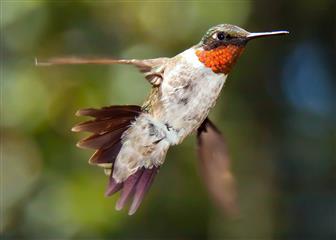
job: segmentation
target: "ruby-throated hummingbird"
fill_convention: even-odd
[[[103,167],[109,178],[109,182],[106,192],[107,197],[121,190],[121,195],[116,205],[117,210],[121,210],[128,200],[133,200],[129,209],[130,216],[137,210],[146,192],[149,188],[158,170],[164,162],[166,154],[170,146],[179,144],[190,134],[196,130],[198,139],[198,151],[207,185],[217,201],[230,208],[234,206],[234,182],[228,164],[224,141],[220,133],[208,118],[209,111],[214,106],[228,75],[247,44],[252,39],[269,36],[289,34],[285,31],[251,33],[237,26],[226,24],[220,24],[209,29],[199,43],[171,58],[119,60],[106,58],[93,59],[75,58],[55,58],[42,62],[37,62],[38,65],[71,64],[127,64],[136,66],[145,76],[152,87],[150,94],[142,106],[130,105],[104,107],[100,109],[91,108],[79,110],[75,115],[92,117],[95,119],[78,124],[71,129],[76,132],[85,131],[93,133],[92,135],[78,142],[77,147],[96,149],[95,153],[90,158],[89,163]]]

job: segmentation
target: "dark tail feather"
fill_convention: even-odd
[[[149,189],[153,181],[156,174],[157,174],[158,170],[159,169],[156,168],[152,169],[145,169],[135,189],[135,192],[133,200],[128,213],[129,215],[133,215],[136,212],[140,205],[143,199],[145,194]]]
[[[135,188],[138,183],[140,178],[142,175],[144,170],[142,168],[135,173],[129,177],[127,179],[123,184],[123,188],[122,188],[120,197],[118,201],[117,200],[116,208],[117,210],[121,210],[124,206],[128,200],[134,192]]]
[[[107,190],[106,188],[105,196],[110,196],[119,191],[123,187],[123,183],[117,183],[113,178],[111,173],[110,178],[110,180],[108,186]]]
[[[142,168],[137,171],[137,172],[130,176],[122,183],[116,183],[112,176],[113,173],[111,173],[110,180],[105,195],[110,196],[117,192],[117,191],[121,190],[121,194],[119,200],[117,201],[116,208],[117,210],[121,210],[130,199],[132,199],[132,202],[128,212],[129,215],[133,215],[139,207],[143,199],[145,194],[150,187],[159,168],[158,167],[154,167],[150,169]]]

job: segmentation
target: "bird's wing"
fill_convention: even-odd
[[[120,191],[121,193],[115,209],[120,210],[130,202],[129,215],[134,214],[139,207],[146,193],[149,189],[164,160],[169,145],[160,139],[159,132],[155,131],[153,124],[147,122],[140,106],[132,105],[126,105],[124,106],[114,106],[104,107],[100,109],[88,108],[77,111],[76,115],[93,117],[93,119],[80,123],[71,129],[75,132],[91,132],[92,135],[83,139],[77,143],[77,147],[94,149],[95,151],[88,163],[104,168],[105,174],[109,176],[109,181],[105,196],[110,196]],[[143,161],[150,161],[150,164],[143,165]]]
[[[162,81],[163,77],[163,73],[167,62],[170,58],[161,58],[140,60],[138,59],[124,59],[102,58],[90,58],[68,57],[60,57],[58,58],[53,58],[45,60],[41,60],[35,59],[35,65],[38,66],[64,65],[92,64],[106,65],[113,64],[127,64],[135,66],[139,69],[140,72],[144,73],[146,79],[153,85],[160,85]]]
[[[225,141],[223,137],[219,131],[209,119],[207,118],[198,129],[197,138],[198,136],[198,152],[201,168],[201,173],[204,177],[205,183],[212,197],[217,205],[227,214],[234,216],[238,215],[237,197],[235,180],[230,168],[230,162]]]

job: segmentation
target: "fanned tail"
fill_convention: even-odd
[[[128,105],[126,106],[111,106],[98,109],[88,108],[77,111],[76,116],[89,116],[95,119],[80,123],[72,128],[72,131],[79,132],[85,131],[93,133],[92,135],[79,141],[76,145],[81,148],[87,148],[96,150],[89,160],[89,164],[97,165],[104,168],[106,174],[109,175],[109,183],[105,195],[110,196],[121,190],[121,194],[115,208],[118,210],[122,209],[129,199],[133,199],[128,214],[130,215],[134,214],[140,205],[143,198],[150,186],[159,168],[154,166],[151,168],[147,168],[141,167],[132,175],[122,182],[116,182],[113,176],[113,171],[114,163],[122,146],[122,135],[131,125],[134,120],[142,113],[141,106]]]
[[[125,205],[129,199],[133,198],[132,203],[129,209],[128,214],[133,215],[139,207],[143,199],[145,194],[148,190],[152,183],[159,169],[158,167],[153,167],[149,169],[143,167],[137,170],[134,174],[128,177],[125,181],[121,183],[117,183],[112,176],[111,173],[109,183],[105,195],[110,196],[117,192],[121,189],[121,194],[119,199],[116,204],[116,210],[121,210]]]

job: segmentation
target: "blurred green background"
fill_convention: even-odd
[[[335,0],[271,1],[266,0],[169,2],[150,1],[146,2],[88,1],[2,1],[1,7],[1,239],[238,239],[336,239],[336,172],[335,55],[336,49]],[[225,217],[211,202],[200,176],[195,151],[195,136],[191,136],[181,145],[170,150],[165,163],[136,215],[129,217],[125,211],[118,212],[113,209],[117,197],[107,198],[103,195],[107,180],[101,170],[86,164],[91,152],[78,149],[75,144],[83,135],[71,133],[70,128],[80,120],[74,116],[75,110],[85,107],[98,107],[115,104],[141,104],[150,87],[137,70],[127,66],[70,66],[34,67],[34,59],[68,55],[81,56],[110,56],[126,58],[153,58],[163,56],[173,56],[197,43],[208,28],[219,23],[236,24],[251,31],[290,30],[290,36],[256,40],[251,42],[231,74],[211,117],[225,135],[233,162],[232,167],[237,178],[241,216],[238,220]]]

